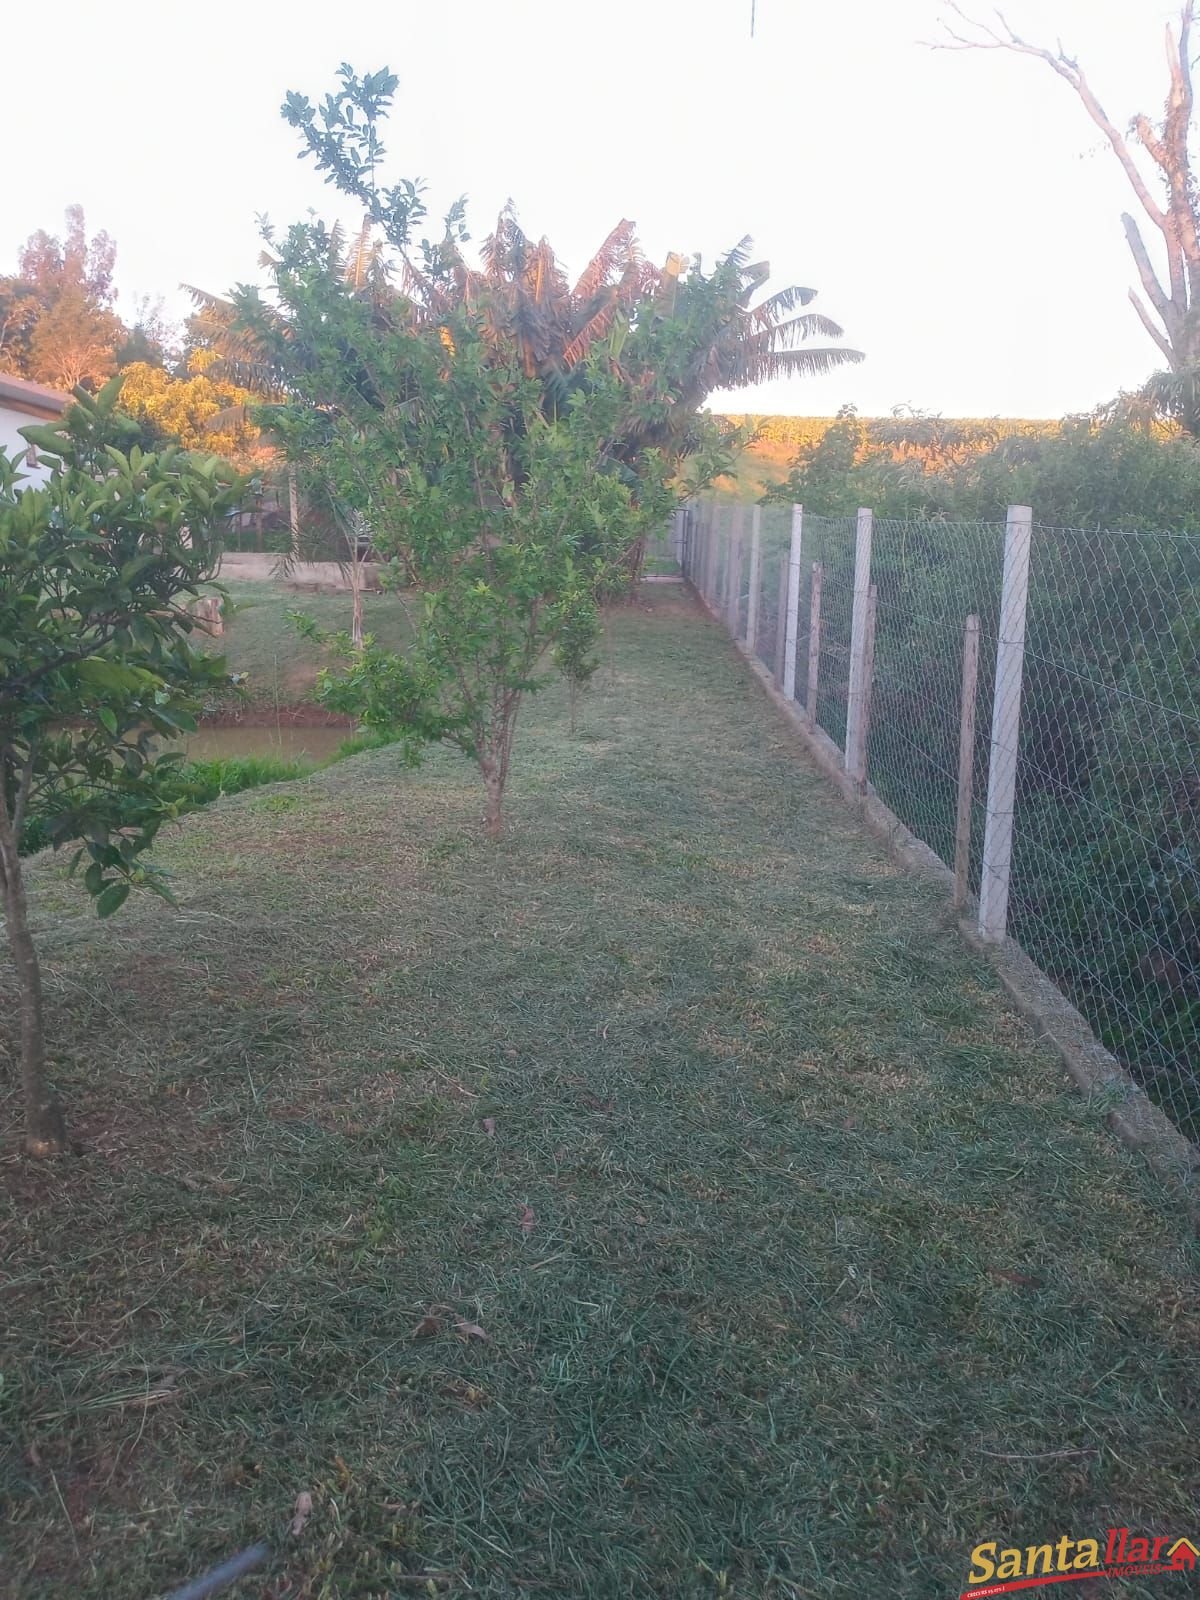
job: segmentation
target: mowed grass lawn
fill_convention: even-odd
[[[288,588],[282,583],[234,578],[222,583],[229,600],[224,632],[207,647],[225,657],[229,671],[242,677],[246,710],[289,707],[309,697],[325,659],[320,646],[300,635],[289,613],[300,612],[312,618],[323,630],[350,631],[353,603],[349,592],[317,593]],[[389,648],[401,645],[409,632],[402,602],[396,595],[367,593],[363,598],[364,627]],[[204,646],[204,636],[197,634],[194,642]]]
[[[511,787],[511,830],[497,847],[480,837],[481,792],[464,762],[437,752],[415,773],[385,750],[196,813],[162,845],[181,907],[143,901],[99,924],[50,859],[33,870],[54,1044],[80,1154],[37,1168],[17,1157],[11,1073],[4,1081],[2,1489],[3,1596],[146,1600],[265,1536],[277,1542],[275,1562],[235,1591],[256,1600],[366,1596],[803,1597],[957,1595],[974,1545],[1091,1536],[1110,1525],[1195,1535],[1200,1442],[1194,1385],[1200,1322],[1192,1241],[1178,1210],[1009,1012],[989,972],[950,931],[938,894],[890,865],[811,770],[724,638],[673,591],[658,589],[617,621],[616,682],[603,671],[574,738],[558,687],[530,704]],[[1168,1596],[1186,1579],[1150,1578],[1103,1586],[1104,1595]],[[287,1531],[300,1492],[314,1503],[302,1532]],[[14,1048],[0,977],[4,1049]]]

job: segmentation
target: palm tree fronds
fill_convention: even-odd
[[[617,310],[617,302],[613,299],[593,314],[576,335],[563,349],[562,358],[565,365],[569,368],[584,360],[595,343],[607,336],[613,325]]]
[[[746,235],[720,259],[719,266],[731,268],[740,275],[746,270],[753,244],[752,236]]]
[[[577,299],[588,299],[609,282],[614,272],[620,269],[623,275],[633,263],[642,260],[634,232],[634,223],[628,219],[621,219],[614,227],[581,273],[572,291],[572,296]]]
[[[789,314],[798,307],[806,306],[816,297],[817,291],[811,288],[796,286],[792,286],[776,292],[760,303],[756,309],[756,314],[763,317],[775,317]]]
[[[198,310],[233,316],[234,310],[232,302],[227,299],[216,295],[199,287],[183,282],[179,286],[192,300]]]
[[[806,313],[789,320],[766,325],[779,346],[789,348],[812,337],[842,338],[845,330],[833,320],[819,313]],[[754,326],[760,325],[756,319]]]
[[[823,375],[845,365],[858,364],[866,358],[864,352],[839,346],[776,351],[764,358],[763,371],[757,381],[780,377]]]

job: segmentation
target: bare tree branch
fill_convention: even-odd
[[[1166,285],[1156,270],[1136,221],[1126,213],[1120,219],[1147,300],[1162,320],[1163,329],[1157,328],[1144,301],[1133,292],[1130,297],[1142,322],[1174,371],[1193,365],[1200,354],[1200,322],[1191,314],[1200,303],[1200,216],[1189,142],[1194,99],[1189,50],[1196,0],[1184,0],[1177,32],[1168,25],[1166,39],[1169,86],[1162,123],[1158,127],[1142,112],[1133,118],[1128,136],[1116,126],[1097,97],[1077,59],[1068,54],[1059,40],[1053,49],[1030,42],[1016,32],[999,9],[992,23],[969,16],[957,0],[949,0],[950,8],[965,26],[962,31],[945,24],[945,38],[933,48],[1003,50],[1040,59],[1075,92],[1092,122],[1105,135],[1143,211],[1162,236],[1167,265]],[[1165,205],[1156,196],[1130,142],[1132,137],[1161,177],[1165,192]]]
[[[1134,218],[1127,213],[1122,213],[1121,220],[1127,241],[1147,297],[1164,322],[1169,335],[1176,331],[1172,325],[1177,319],[1172,299],[1161,286],[1154,271],[1149,255]]]
[[[1128,143],[1100,104],[1077,61],[1066,55],[1060,44],[1056,50],[1032,44],[1014,32],[1000,11],[995,14],[1004,30],[1004,35],[970,17],[955,0],[951,0],[951,8],[963,21],[983,34],[983,40],[966,38],[947,30],[960,48],[1004,49],[1040,59],[1075,90],[1092,120],[1109,141],[1147,215],[1162,229],[1166,214],[1155,200],[1128,147]]]
[[[1135,291],[1130,288],[1129,299],[1144,327],[1169,364],[1174,360],[1172,346],[1165,336],[1155,325],[1148,310]]]

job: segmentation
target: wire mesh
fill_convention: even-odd
[[[1200,540],[1191,536],[1086,532],[1035,526],[1033,531],[1010,902],[1010,931],[1086,1015],[1109,1048],[1128,1064],[1150,1094],[1190,1137],[1200,1136],[1200,670]]]
[[[895,813],[949,865],[963,846],[968,890],[980,893],[984,920],[999,881],[1007,885],[1007,929],[1073,1001],[1103,1040],[1189,1138],[1200,1139],[1200,538],[1181,535],[1085,531],[1032,526],[1027,614],[1003,608],[1006,526],[878,519],[874,524],[870,578],[877,592],[866,768],[871,784]],[[741,558],[734,573],[736,506],[699,505],[684,570],[740,639],[754,613],[753,652],[778,677],[782,670],[791,508],[763,507],[760,512],[757,601],[750,606],[751,509],[742,508]],[[821,578],[814,720],[844,751],[849,707],[856,519],[804,513],[797,626],[795,698],[808,705],[814,562]],[[968,616],[978,617],[978,671],[973,738],[966,743],[969,796],[960,790],[964,632]],[[1013,808],[1003,810],[1004,769],[1013,777]],[[996,785],[989,828],[989,779]]]
[[[805,513],[803,524],[797,655],[797,698],[810,707],[813,700],[810,667],[813,632],[812,600],[814,563],[821,568],[821,600],[817,629],[815,723],[844,751],[848,711],[855,557],[855,519],[851,517],[826,518]]]
[[[673,576],[682,569],[682,543],[687,536],[686,524],[692,513],[689,507],[680,518],[674,518],[646,539],[642,570],[646,576]]]
[[[777,676],[777,654],[786,624],[786,578],[781,589],[780,562],[786,558],[790,542],[791,515],[789,506],[770,505],[759,508],[759,544],[756,619],[753,641],[754,652],[773,677]]]
[[[984,829],[991,713],[1005,535],[1004,524],[956,524],[879,519],[874,523],[871,577],[878,590],[873,686],[866,766],[872,783],[890,808],[949,866],[955,859],[965,622],[971,614],[979,617],[979,662],[975,736],[972,749],[970,887],[977,890]]]

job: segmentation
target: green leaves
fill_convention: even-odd
[[[34,446],[41,455],[58,456],[64,442],[60,424],[31,424],[20,429],[21,436]]]
[[[181,799],[161,792],[153,739],[194,727],[199,698],[223,671],[222,662],[189,649],[182,606],[210,577],[226,513],[238,500],[240,481],[225,464],[168,450],[150,454],[129,443],[128,428],[117,409],[121,384],[114,379],[96,397],[81,393],[59,423],[29,430],[52,463],[49,480],[37,487],[17,486],[14,464],[0,454],[0,782],[4,798],[15,795],[20,782],[34,800],[23,812],[56,847],[79,838],[90,861],[83,880],[103,916],[118,910],[135,882],[162,891],[161,881],[139,860],[166,817],[180,810]]]
[[[77,674],[84,684],[119,695],[133,692],[154,683],[154,675],[104,656],[98,655],[86,658],[77,663]]]
[[[99,895],[96,901],[96,910],[99,917],[107,918],[120,908],[128,897],[131,887],[128,882],[116,882],[108,885]]]
[[[347,63],[339,69],[340,89],[315,107],[305,96],[289,91],[281,108],[283,119],[300,132],[304,154],[313,158],[317,170],[328,174],[327,180],[361,203],[370,219],[383,227],[392,243],[401,249],[409,242],[412,226],[426,215],[419,184],[405,180],[389,189],[379,188],[378,167],[386,152],[378,131],[392,104],[400,80],[386,68],[359,77]],[[450,227],[457,216],[453,210],[446,223]]]

